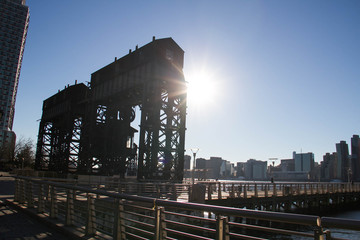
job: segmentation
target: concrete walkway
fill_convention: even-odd
[[[69,239],[69,237],[47,226],[26,214],[22,212],[17,210],[6,204],[6,199],[12,199],[14,192],[14,179],[6,172],[0,172],[0,240],[28,240],[43,239],[41,240],[57,239],[62,240]]]

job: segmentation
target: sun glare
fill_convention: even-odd
[[[214,76],[213,77],[210,73],[204,72],[199,72],[199,73],[191,75],[192,76],[187,76],[188,96],[188,104],[191,105],[195,105],[202,106],[214,103],[215,102],[218,95],[219,89],[215,81]]]

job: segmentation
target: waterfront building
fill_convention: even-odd
[[[187,155],[185,155],[184,158],[184,170],[189,170],[190,168],[191,156]]]
[[[245,178],[245,162],[237,162],[236,169],[236,176],[237,178],[241,178],[241,179]]]
[[[251,159],[247,161],[245,165],[245,178],[249,180],[263,180],[267,179],[267,173],[266,175],[267,167],[267,161],[261,161],[253,159]]]
[[[359,154],[360,148],[360,144],[359,135],[353,135],[353,136],[351,139],[351,161],[352,177],[354,181],[360,181],[360,152]]]
[[[295,165],[295,171],[298,172],[306,172],[310,173],[313,170],[314,166],[314,154],[310,152],[308,153],[299,153],[293,152],[293,157]]]
[[[207,160],[203,158],[197,158],[196,161],[196,169],[206,169],[207,165],[207,163],[206,165]]]
[[[341,142],[336,144],[337,162],[337,177],[343,181],[349,181],[350,179],[350,174],[349,176],[350,170],[349,157],[348,143],[347,145],[346,141],[339,141]]]
[[[330,153],[326,153],[323,157],[323,161],[321,163],[321,171],[320,169],[321,175],[321,179],[329,181],[330,180],[336,179],[340,179],[341,178],[337,176],[337,153],[335,152],[331,154]]]
[[[295,160],[293,159],[282,159],[280,165],[281,170],[282,172],[295,171]]]
[[[15,103],[17,92],[21,66],[23,57],[25,43],[27,34],[29,18],[29,12],[28,8],[25,4],[25,0],[0,0],[0,97],[0,147],[2,147],[10,144],[10,146],[15,144],[15,134],[12,130],[15,110]]]

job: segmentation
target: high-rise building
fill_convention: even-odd
[[[338,178],[344,181],[348,181],[349,179],[350,164],[349,163],[349,155],[348,144],[345,142],[347,141],[339,141],[341,142],[336,144],[337,162],[337,174]]]
[[[245,178],[249,180],[265,180],[267,177],[266,171],[267,169],[267,161],[263,161],[252,159],[251,159],[247,161],[245,165]]]
[[[359,135],[353,135],[353,136],[351,139],[351,162],[352,176],[353,180],[358,181],[360,181],[360,142]]]
[[[29,12],[28,8],[25,4],[25,0],[0,0],[0,147],[6,144],[14,144],[15,140],[15,134],[12,130],[15,110],[15,103],[17,92],[21,66],[22,62],[24,49],[27,33],[29,18]]]
[[[308,153],[299,153],[293,152],[293,158],[295,162],[295,171],[300,172],[309,172],[309,173],[313,170],[314,166],[314,154],[310,152]]]
[[[323,161],[321,164],[321,179],[326,180],[340,179],[341,178],[337,176],[337,153],[335,153],[329,154],[331,153],[326,153],[323,157]]]

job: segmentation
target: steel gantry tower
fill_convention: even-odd
[[[130,50],[129,54],[100,69],[92,74],[89,86],[82,84],[77,84],[70,86],[44,101],[42,118],[40,124],[36,160],[36,169],[41,170],[48,170],[89,174],[113,175],[118,173],[121,177],[137,174],[137,179],[152,179],[182,181],[183,176],[186,114],[186,101],[187,91],[183,71],[184,52],[172,38],[158,39],[153,38],[153,41],[140,48],[136,47],[135,51]],[[139,144],[134,143],[134,135],[139,131],[131,126],[136,114],[135,108],[140,109]]]

